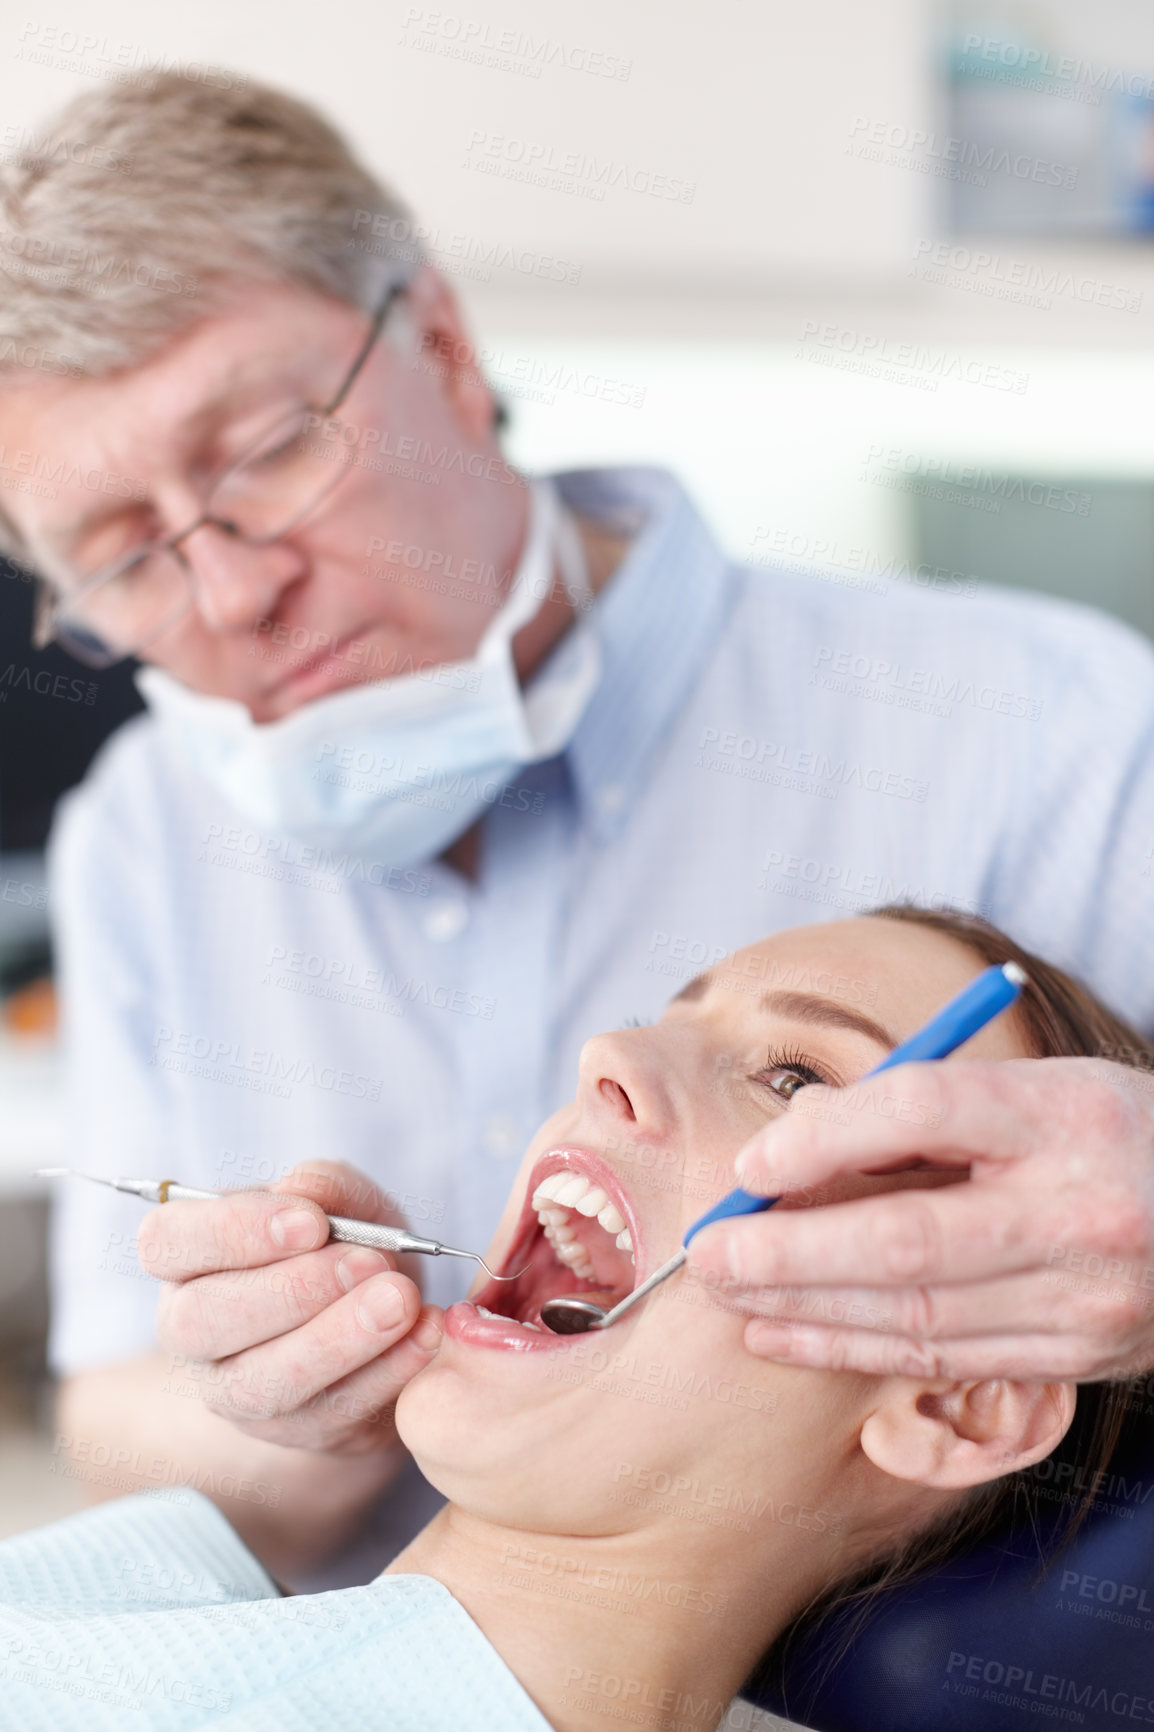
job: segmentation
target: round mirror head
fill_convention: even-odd
[[[604,1308],[590,1300],[574,1295],[566,1295],[547,1300],[541,1310],[541,1320],[552,1332],[563,1335],[579,1334],[600,1326],[607,1314]]]

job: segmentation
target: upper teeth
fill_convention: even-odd
[[[569,1266],[580,1279],[594,1278],[594,1270],[587,1252],[577,1239],[575,1230],[569,1223],[571,1211],[575,1210],[582,1216],[596,1218],[605,1231],[615,1238],[616,1246],[628,1252],[632,1261],[632,1240],[623,1216],[606,1192],[586,1176],[568,1171],[560,1171],[547,1176],[535,1190],[531,1201],[557,1257]]]

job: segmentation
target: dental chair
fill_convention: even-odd
[[[1028,1726],[1078,1726],[1085,1732],[1121,1732],[1122,1726],[1154,1725],[1154,1418],[1116,1458],[1096,1494],[1095,1507],[1063,1550],[1047,1547],[1060,1505],[1048,1525],[988,1542],[934,1574],[878,1595],[867,1610],[838,1614],[793,1650],[782,1685],[744,1691],[758,1705],[821,1732],[1019,1732]]]

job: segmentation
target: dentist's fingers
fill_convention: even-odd
[[[1147,1074],[1106,1060],[1081,1058],[906,1066],[845,1090],[807,1088],[745,1155],[738,1176],[751,1189],[785,1196],[781,1208],[707,1228],[690,1243],[689,1264],[738,1310],[756,1314],[779,1302],[770,1290],[786,1287],[820,1297],[832,1289],[873,1291],[880,1321],[858,1316],[846,1329],[813,1317],[750,1327],[750,1350],[799,1363],[882,1371],[896,1364],[941,1366],[951,1376],[1099,1377],[1129,1375],[1154,1359],[1154,1097]],[[932,1188],[880,1190],[878,1176],[888,1171]]]
[[[1099,1369],[1071,1342],[1049,1335],[992,1336],[946,1342],[931,1342],[881,1335],[865,1330],[848,1330],[798,1325],[789,1327],[761,1322],[751,1322],[744,1333],[747,1350],[763,1358],[800,1367],[852,1371],[870,1375],[959,1380],[1011,1378],[1029,1382],[1079,1380],[1127,1374],[1113,1362]]]
[[[902,1190],[812,1208],[780,1210],[717,1222],[693,1237],[688,1250],[689,1265],[701,1279],[722,1284],[735,1305],[748,1307],[750,1289],[819,1285],[894,1287],[973,1281],[1031,1268],[1038,1263],[1038,1247],[1054,1242],[1058,1222],[1047,1232],[1044,1203],[1038,1198],[1010,1193],[1000,1197],[998,1207],[975,1185],[955,1185],[931,1190]]]
[[[394,1412],[399,1395],[414,1376],[431,1362],[442,1342],[444,1313],[438,1307],[426,1306],[412,1332],[391,1349],[356,1372],[318,1394],[310,1403],[278,1422],[251,1423],[245,1429],[264,1440],[299,1447],[305,1431],[314,1440],[323,1438],[327,1453],[351,1455],[376,1451],[396,1440]]]
[[[951,1060],[945,1063],[906,1064],[841,1089],[811,1084],[794,1095],[788,1111],[767,1124],[738,1154],[734,1167],[740,1185],[761,1195],[775,1195],[819,1184],[839,1174],[893,1171],[922,1159],[949,1166],[968,1165],[977,1159],[999,1164],[1025,1155],[1034,1144],[1040,1122],[1047,1119],[1041,1092],[1054,1084],[1036,1077],[1028,1068],[1065,1062],[1031,1060],[992,1062]]]
[[[769,1289],[746,1295],[732,1309],[756,1313],[745,1338],[750,1350],[771,1358],[829,1366],[840,1343],[852,1343],[855,1369],[893,1369],[935,1362],[933,1358],[989,1349],[1011,1355],[1024,1336],[1049,1343],[1044,1362],[1049,1376],[1099,1376],[1116,1363],[1142,1357],[1142,1322],[1154,1306],[1154,1292],[1134,1309],[1134,1294],[1117,1281],[1079,1281],[1055,1268],[1037,1280],[1030,1274],[1006,1280],[909,1289]],[[805,1357],[820,1351],[820,1360]]]
[[[275,1263],[294,1253],[310,1251],[323,1245],[330,1235],[324,1211],[310,1199],[253,1191],[230,1193],[213,1202],[177,1201],[159,1206],[143,1217],[137,1235],[137,1254],[143,1270],[167,1282],[180,1283],[220,1271],[253,1268]]]
[[[161,1347],[197,1358],[222,1359],[301,1327],[360,1283],[396,1267],[394,1260],[373,1249],[331,1242],[318,1251],[257,1268],[242,1268],[161,1285],[157,1314],[157,1336]]]
[[[201,1393],[210,1409],[252,1435],[289,1446],[325,1451],[383,1447],[390,1439],[391,1409],[401,1389],[434,1355],[442,1341],[441,1314],[437,1307],[422,1307],[416,1288],[401,1275],[389,1273],[371,1278],[307,1324],[274,1340],[206,1366]]]
[[[337,1214],[385,1224],[403,1224],[380,1188],[354,1169],[337,1163],[310,1162],[293,1169],[277,1182],[276,1190],[235,1191],[206,1202],[179,1201],[158,1206],[143,1218],[137,1234],[137,1253],[143,1268],[163,1280],[178,1283],[219,1271],[263,1267],[297,1253],[309,1252],[323,1246],[330,1236],[325,1214]]]
[[[1045,1160],[1045,1177],[1065,1171],[1088,1190],[1095,1170],[1132,1176],[1136,1164],[1147,1172],[1154,1111],[1134,1088],[1134,1072],[1121,1065],[1085,1058],[1022,1059],[996,1062],[950,1059],[944,1062],[907,1064],[839,1090],[813,1084],[797,1092],[786,1112],[759,1131],[739,1153],[734,1164],[738,1182],[757,1194],[776,1195],[814,1187],[839,1175],[894,1172],[916,1165],[967,1167],[992,1178],[1031,1160]],[[1108,1159],[1104,1168],[1088,1169],[1087,1156],[1100,1150]]]

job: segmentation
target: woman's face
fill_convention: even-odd
[[[853,1451],[873,1378],[776,1366],[743,1348],[744,1316],[681,1271],[608,1330],[568,1337],[533,1328],[546,1297],[585,1292],[608,1307],[672,1255],[692,1223],[735,1185],[733,1158],[757,1129],[789,1108],[790,1094],[811,1081],[843,1086],[861,1077],[982,971],[982,961],[957,941],[912,924],[867,918],[785,931],[732,956],[678,994],[657,1024],[599,1035],[582,1049],[576,1098],[543,1126],[525,1156],[488,1261],[500,1272],[530,1268],[516,1283],[485,1282],[470,1300],[450,1308],[438,1358],[402,1393],[398,1428],[429,1479],[451,1499],[477,1514],[540,1532],[607,1534],[647,1522],[645,1486],[675,1487],[718,1508],[790,1493],[836,1528],[838,1471]],[[1028,1054],[1011,1013],[996,1019],[965,1047],[966,1056],[1007,1059]],[[840,1180],[815,1200],[835,1200],[927,1177]]]

